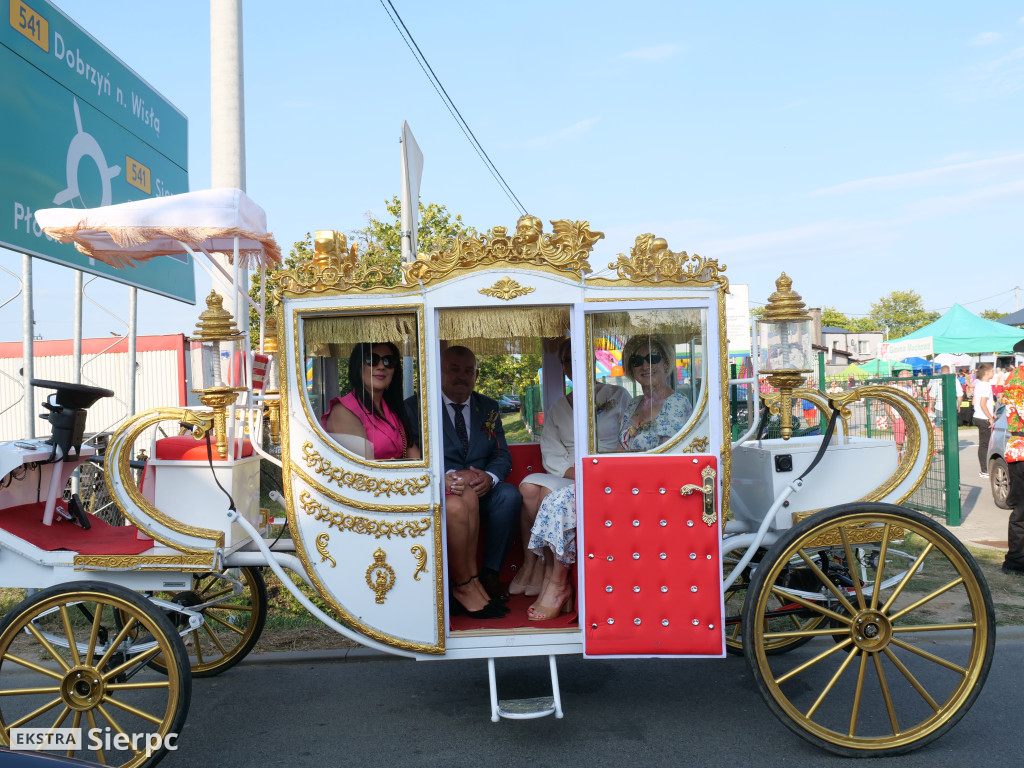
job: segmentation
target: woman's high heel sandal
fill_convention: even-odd
[[[552,620],[557,618],[564,613],[569,613],[573,611],[574,605],[574,595],[572,589],[570,588],[565,599],[557,606],[550,607],[539,604],[539,601],[528,609],[528,618],[532,621],[541,621]]]
[[[449,611],[451,615],[455,616],[464,614],[476,619],[483,619],[504,618],[510,610],[498,601],[492,600],[481,609],[474,611],[469,610],[454,596],[454,592],[450,590],[450,606]],[[473,580],[478,578],[478,575],[474,575],[464,582],[460,583],[455,583],[452,587],[457,588],[468,586]]]

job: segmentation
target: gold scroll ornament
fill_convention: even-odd
[[[317,536],[315,541],[317,550],[321,557],[321,562],[327,561],[329,560],[332,568],[336,567],[336,562],[333,557],[329,554],[327,547],[329,536],[325,531]]]
[[[505,301],[534,292],[536,288],[528,286],[523,286],[513,279],[507,276],[498,280],[494,285],[489,288],[482,288],[477,291],[481,294],[491,296]]]
[[[415,544],[410,550],[416,559],[416,569],[413,576],[413,580],[419,580],[419,573],[427,573],[427,553],[424,547]]]

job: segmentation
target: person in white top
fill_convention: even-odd
[[[936,428],[941,428],[942,424],[943,410],[943,379],[933,379],[930,384],[927,393],[927,399],[931,406],[931,411]],[[963,388],[955,377],[954,378],[956,393],[956,410],[958,413],[964,393]],[[951,370],[950,366],[942,366],[941,370],[941,374],[950,374]]]
[[[992,427],[995,421],[994,410],[994,402],[991,383],[993,376],[993,365],[988,363],[983,363],[978,366],[972,403],[974,410],[974,423],[979,431],[979,438],[978,455],[980,467],[980,477],[988,479],[988,448]]]
[[[509,587],[510,594],[538,595],[543,581],[544,562],[528,548],[531,529],[542,501],[551,492],[574,483],[575,453],[573,406],[575,393],[570,393],[545,409],[545,421],[540,443],[545,472],[530,474],[522,480],[519,489],[523,499],[520,516],[520,524],[524,553],[524,563]],[[619,386],[594,382],[595,407],[599,416],[596,423],[598,451],[616,450],[623,409],[630,399],[628,392]],[[566,338],[559,347],[558,356],[564,375],[572,380],[572,361],[570,341]]]

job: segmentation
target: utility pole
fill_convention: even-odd
[[[211,70],[211,187],[245,189],[245,146],[242,7],[242,0],[210,0]],[[248,313],[242,311],[245,307],[233,293],[231,285],[215,278],[214,282],[225,299],[225,309],[231,311],[240,327],[248,328]],[[248,287],[247,270],[241,270],[238,281],[242,291]],[[221,262],[230,275],[233,268],[224,257]]]

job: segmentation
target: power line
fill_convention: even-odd
[[[380,0],[381,4],[431,84],[466,138],[502,189],[523,216],[527,211],[489,157],[448,94],[390,0]]]

